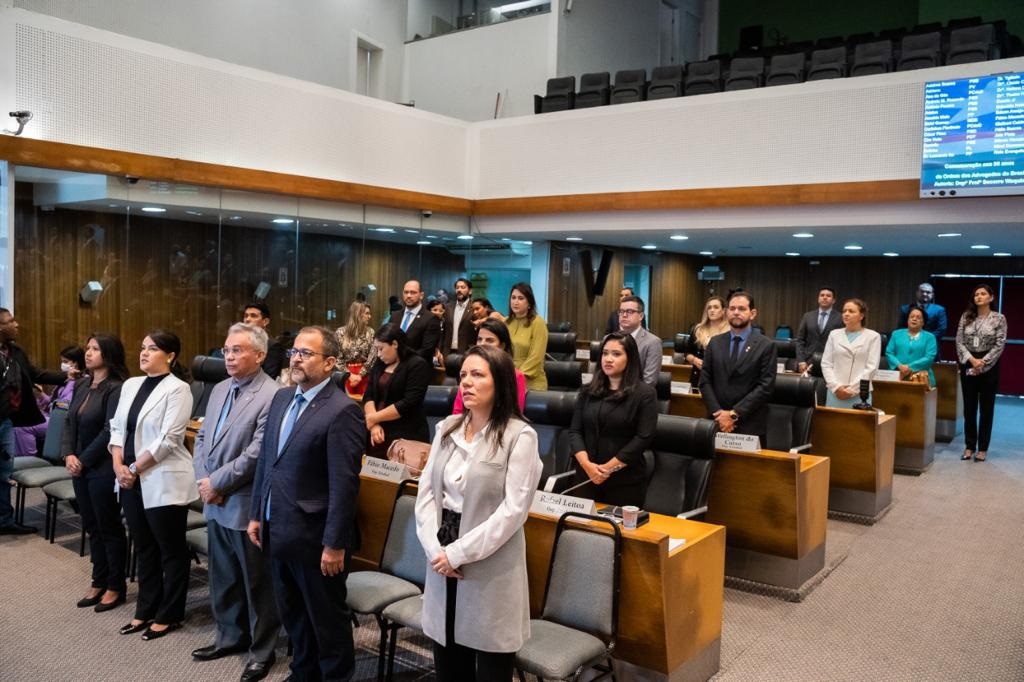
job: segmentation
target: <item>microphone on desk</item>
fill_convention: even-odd
[[[867,402],[870,395],[870,381],[865,379],[860,381],[859,386],[859,391],[860,403],[854,405],[852,409],[865,410],[872,410],[873,408],[871,404]]]

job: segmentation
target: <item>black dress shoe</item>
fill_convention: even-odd
[[[175,630],[180,629],[183,625],[180,623],[171,623],[164,629],[159,631],[153,630],[151,626],[146,629],[142,636],[142,641],[148,641],[160,638]]]
[[[266,661],[260,662],[253,661],[247,664],[244,669],[240,678],[240,682],[255,682],[264,678],[268,675],[276,659],[272,657]]]
[[[236,654],[246,652],[249,646],[237,645],[219,648],[215,645],[205,646],[192,651],[191,655],[194,660],[201,661],[209,661]]]
[[[79,600],[76,604],[77,608],[85,608],[94,606],[100,603],[104,593],[103,590],[92,597],[85,597]]]
[[[16,523],[12,523],[12,524],[0,527],[0,535],[26,535],[36,533],[38,529],[37,528]]]
[[[146,630],[152,621],[144,621],[137,624],[129,622],[119,629],[119,634],[126,635],[132,634]]]
[[[118,607],[126,602],[126,594],[122,591],[119,595],[113,602],[105,603],[101,601],[95,605],[94,612],[99,613],[108,611]]]

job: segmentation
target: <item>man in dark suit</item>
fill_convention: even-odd
[[[280,615],[293,645],[292,678],[296,680],[350,680],[354,672],[354,646],[345,586],[349,552],[358,546],[356,515],[360,463],[367,436],[361,411],[330,378],[341,349],[333,332],[323,327],[305,327],[299,332],[289,353],[291,378],[297,388],[280,389],[272,400],[255,477],[248,532],[251,541],[270,555],[274,590]]]
[[[36,532],[36,528],[16,523],[10,499],[11,488],[7,483],[12,473],[15,453],[14,426],[33,426],[44,421],[33,392],[33,384],[61,384],[66,377],[65,373],[40,370],[32,365],[23,349],[15,343],[19,333],[19,324],[8,309],[0,307],[0,535],[22,535]]]
[[[446,304],[443,323],[443,337],[441,345],[442,356],[451,353],[463,353],[470,347],[476,344],[477,328],[473,325],[471,308],[472,292],[472,284],[468,279],[459,277],[454,284],[455,300]]]
[[[441,338],[441,322],[423,306],[423,293],[420,283],[415,280],[410,280],[403,285],[403,296],[404,308],[392,314],[389,323],[398,324],[406,334],[408,345],[410,349],[429,363],[433,363],[435,351]]]
[[[815,353],[822,354],[828,337],[832,331],[843,327],[841,312],[834,308],[835,298],[834,288],[826,287],[821,287],[818,293],[818,309],[805,313],[801,320],[795,339],[797,350],[798,371],[802,373],[806,371]]]
[[[606,323],[605,335],[621,330],[619,316],[619,307],[617,306],[611,313]],[[627,297],[635,296],[634,290],[630,287],[623,287],[620,291],[619,303],[621,304]],[[645,316],[641,321],[641,325],[643,329],[647,329],[647,324]]]
[[[274,648],[280,624],[267,557],[246,539],[251,504],[252,486],[270,407],[279,385],[261,370],[268,343],[266,332],[260,327],[238,323],[230,328],[223,350],[228,378],[215,386],[208,402],[206,417],[195,439],[193,465],[208,524],[210,597],[217,630],[214,644],[192,650],[192,657],[199,661],[214,660],[231,654],[248,651],[249,655],[240,682],[251,682],[265,678],[275,660]]]
[[[925,330],[933,334],[940,343],[948,327],[947,313],[944,307],[934,302],[934,287],[929,283],[920,283],[916,293],[916,305],[924,310],[926,314]],[[900,311],[900,315],[897,328],[902,329],[906,328],[910,308],[914,304],[902,304]]]
[[[269,308],[265,303],[255,302],[247,305],[244,310],[243,323],[260,327],[268,334],[268,343],[267,352],[262,364],[263,371],[276,381],[280,376],[282,370],[286,365],[285,349],[276,341],[271,336],[268,328],[271,321],[271,316]]]
[[[753,297],[747,291],[733,293],[729,299],[727,313],[730,328],[729,332],[712,337],[707,347],[700,379],[700,391],[710,416],[716,421],[721,431],[759,436],[764,444],[769,411],[767,403],[775,384],[777,355],[774,342],[753,330],[752,323],[757,313]]]

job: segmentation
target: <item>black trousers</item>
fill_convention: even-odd
[[[480,651],[455,643],[454,629],[458,580],[454,578],[446,578],[446,635],[447,646],[443,646],[436,642],[432,643],[437,679],[441,682],[502,682],[512,679],[515,653],[501,653]]]
[[[995,399],[999,383],[999,362],[989,370],[979,375],[967,375],[966,370],[971,365],[961,366],[961,384],[964,406],[964,428],[965,448],[971,450],[988,451],[993,423]]]
[[[117,497],[113,490],[114,478],[112,474],[89,477],[76,477],[72,479],[83,527],[89,538],[92,569],[92,587],[124,593],[126,586],[125,576],[126,540]]]
[[[328,577],[321,574],[319,561],[282,560],[270,554],[274,592],[281,620],[290,638],[293,649],[290,678],[298,682],[347,682],[354,677],[355,659],[351,615],[346,602],[346,581],[350,556],[346,554],[345,570],[339,575]],[[269,545],[270,529],[264,528],[264,551],[271,552]]]
[[[136,619],[164,624],[180,623],[184,620],[190,557],[185,538],[188,506],[170,505],[145,509],[137,482],[134,488],[120,490],[121,504],[135,543],[138,565],[139,590],[135,614]]]

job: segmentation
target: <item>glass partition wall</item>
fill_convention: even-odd
[[[222,345],[227,326],[241,319],[244,305],[257,300],[267,304],[272,314],[271,334],[290,335],[309,323],[335,328],[346,324],[350,304],[358,299],[370,304],[374,326],[388,316],[390,296],[400,303],[403,282],[418,278],[428,296],[452,294],[455,279],[464,275],[475,282],[475,295],[488,295],[498,310],[507,310],[508,287],[516,280],[529,278],[530,244],[485,238],[473,233],[469,217],[325,201],[99,175],[21,167],[13,168],[14,259],[13,302],[22,330],[20,340],[39,366],[56,366],[61,347],[83,343],[94,330],[118,333],[128,349],[130,369],[134,369],[134,350],[148,331],[161,326],[181,336],[185,361]]]

